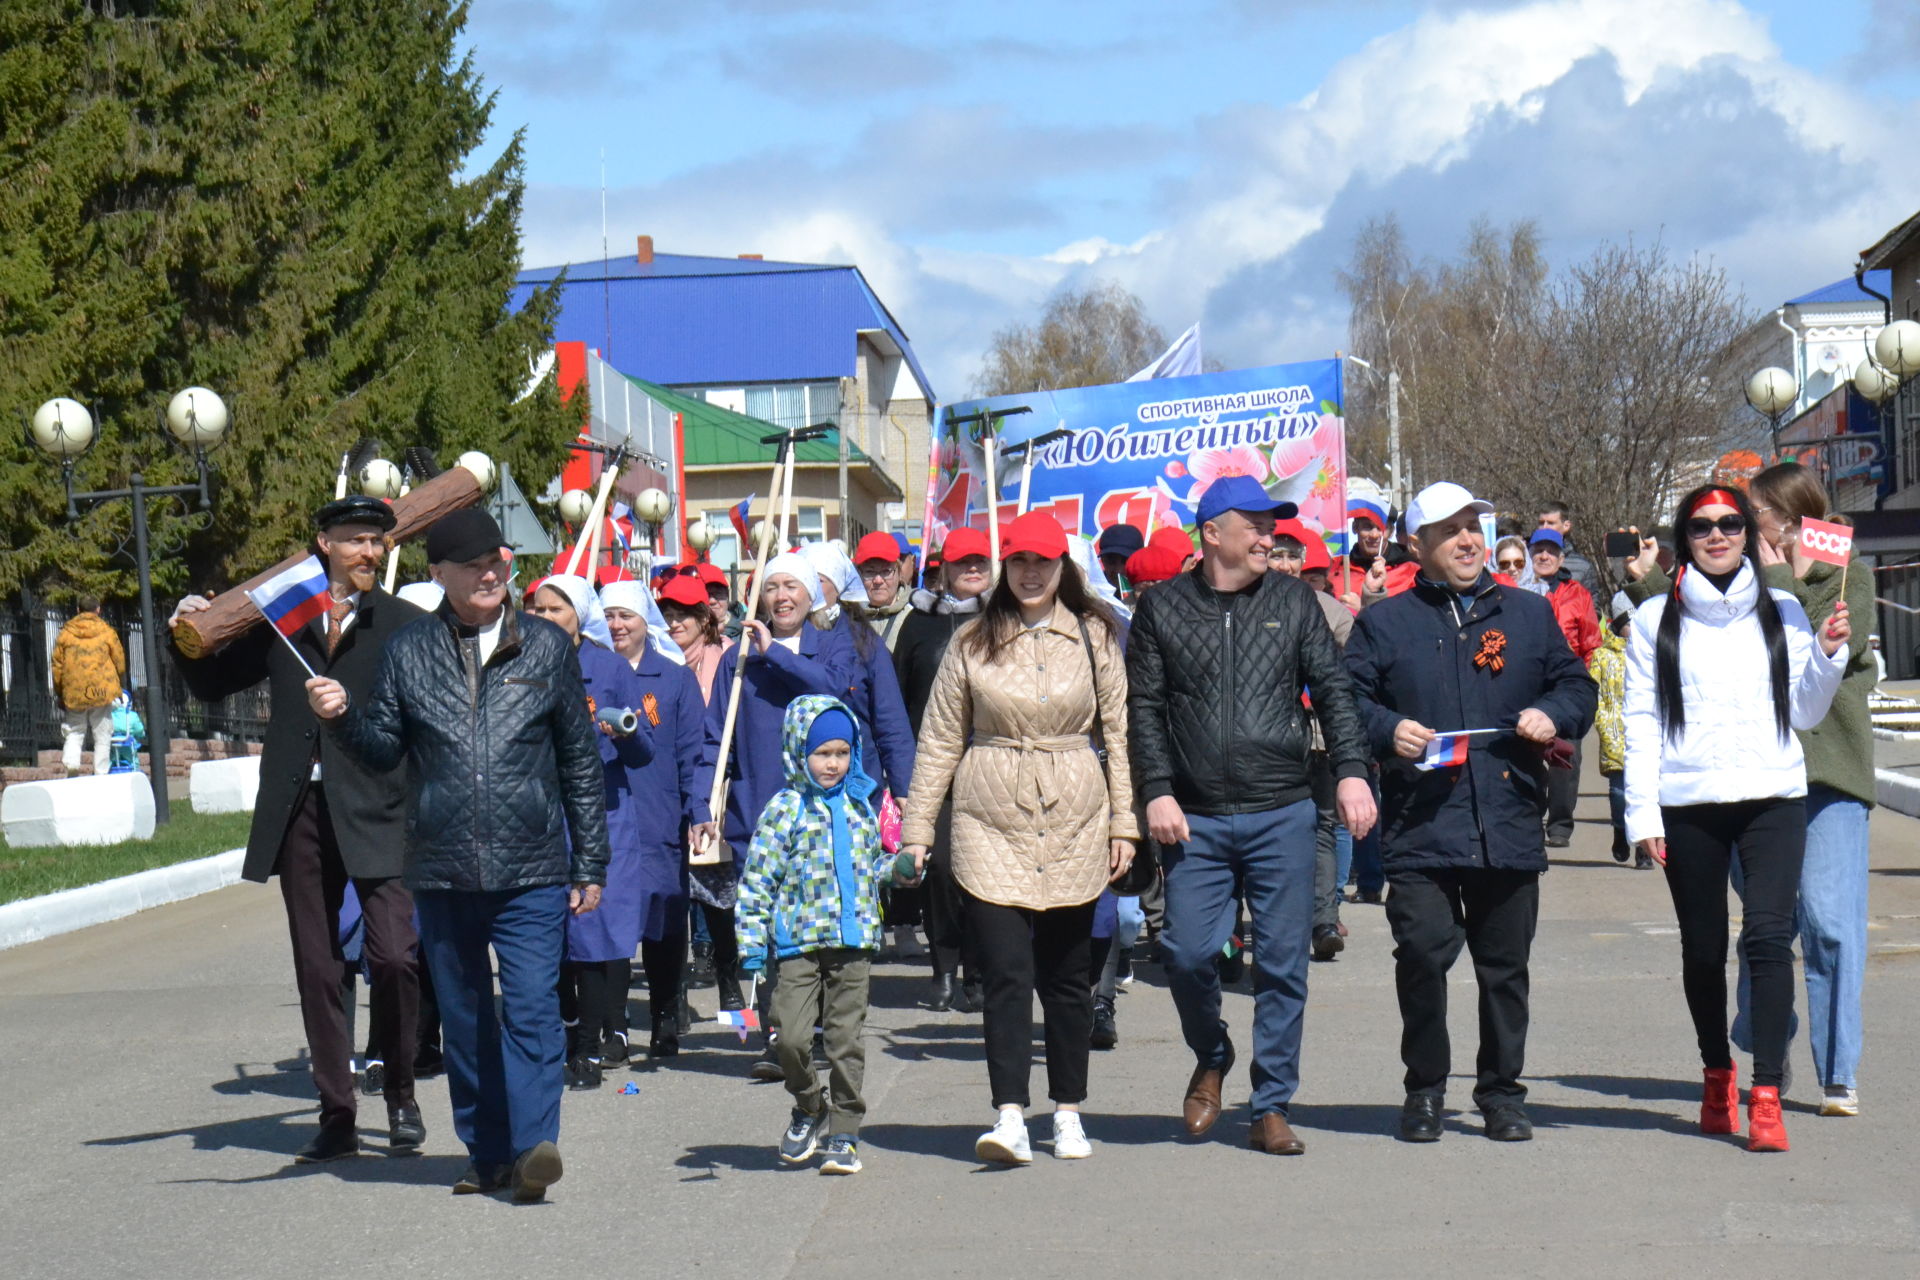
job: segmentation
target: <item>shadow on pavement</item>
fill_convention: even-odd
[[[376,1152],[364,1152],[360,1157],[336,1160],[321,1164],[295,1164],[290,1162],[283,1168],[270,1173],[238,1178],[184,1178],[167,1180],[161,1185],[188,1185],[203,1184],[236,1186],[278,1182],[314,1176],[330,1176],[341,1182],[450,1187],[469,1162],[465,1155],[418,1156],[403,1158],[384,1158]]]
[[[361,1123],[362,1157],[312,1165],[294,1165],[293,1154],[313,1136],[316,1111],[309,1106],[289,1111],[165,1130],[86,1140],[83,1145],[91,1147],[118,1147],[185,1137],[191,1139],[195,1151],[251,1150],[286,1159],[287,1167],[272,1173],[237,1179],[179,1179],[173,1181],[245,1184],[325,1172],[353,1181],[417,1184],[451,1183],[467,1162],[465,1156],[386,1156],[386,1130],[367,1123]],[[296,1117],[308,1123],[287,1124]]]
[[[232,1097],[261,1094],[318,1102],[307,1054],[303,1050],[293,1058],[270,1064],[234,1063],[233,1078],[215,1082],[211,1087],[214,1092]]]
[[[807,1165],[787,1165],[780,1161],[775,1143],[770,1142],[764,1145],[726,1144],[706,1144],[690,1147],[675,1163],[677,1167],[698,1171],[695,1177],[681,1179],[685,1182],[717,1178],[717,1171],[722,1168],[745,1172],[813,1172]]]

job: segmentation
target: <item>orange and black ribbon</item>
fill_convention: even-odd
[[[1499,674],[1504,668],[1504,660],[1503,653],[1506,646],[1506,638],[1502,630],[1490,629],[1481,634],[1479,649],[1472,660],[1475,666],[1486,670],[1491,674]]]

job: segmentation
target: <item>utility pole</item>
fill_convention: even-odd
[[[1401,512],[1407,508],[1408,496],[1403,488],[1404,464],[1402,455],[1399,410],[1400,375],[1395,371],[1390,371],[1387,376],[1388,396],[1388,421],[1390,488],[1394,507]]]

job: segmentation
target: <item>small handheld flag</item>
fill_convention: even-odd
[[[326,613],[331,601],[327,571],[318,557],[311,555],[256,588],[247,590],[247,597],[281,636],[295,656],[312,676],[316,674],[291,639],[298,631]]]
[[[1852,554],[1853,529],[1848,526],[1803,518],[1799,540],[1801,550],[1809,559],[1843,567],[1847,565]]]
[[[751,494],[729,511],[729,519],[740,540],[741,555],[745,554],[752,541],[748,521],[748,514],[755,495]]]
[[[749,1033],[760,1030],[760,1022],[757,1011],[751,1007],[738,1011],[720,1010],[716,1016],[716,1020],[720,1025],[733,1027],[743,1043],[747,1040]]]
[[[1424,757],[1415,764],[1416,769],[1427,771],[1461,765],[1466,762],[1469,748],[1469,736],[1459,733],[1437,735],[1428,745]]]

